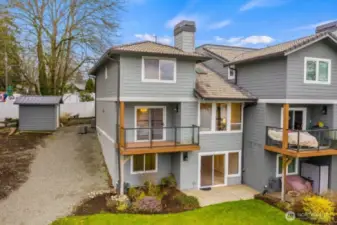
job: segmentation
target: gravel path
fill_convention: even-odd
[[[47,225],[57,218],[64,216],[69,215],[73,206],[82,200],[90,191],[105,190],[108,188],[107,183],[107,175],[103,163],[103,159],[100,150],[100,146],[94,133],[82,135],[78,135],[76,127],[67,127],[61,129],[46,139],[44,147],[38,147],[38,152],[36,158],[31,166],[31,172],[27,181],[16,191],[10,194],[10,196],[0,202],[0,224],[13,225]]]

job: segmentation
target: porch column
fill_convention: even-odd
[[[119,146],[119,151],[122,151],[121,150],[121,146],[125,147],[124,142],[125,142],[124,137],[124,129],[120,129],[123,128],[124,128],[124,122],[125,106],[124,102],[120,102],[120,112],[119,125],[120,123],[119,131],[116,131],[120,133]],[[123,155],[120,155],[120,164],[119,162],[120,168],[120,188],[119,192],[121,196],[122,195],[124,194],[124,166],[125,162],[124,157]],[[119,152],[118,152],[118,154],[122,154]]]
[[[283,152],[287,151],[288,147],[288,136],[289,118],[289,104],[284,104],[283,107],[283,117],[282,142],[282,150]],[[288,157],[284,154],[282,154],[282,187],[281,200],[284,201],[285,199],[285,195],[286,177],[286,171],[288,166],[291,161],[288,164]]]

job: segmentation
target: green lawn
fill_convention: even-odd
[[[154,215],[142,215],[120,214],[99,214],[91,216],[75,217],[71,217],[63,218],[53,222],[52,225],[87,225],[91,224],[98,225],[119,225],[121,224],[126,225],[130,224],[135,225],[156,225],[160,224],[171,225],[193,225],[204,224],[208,225],[215,224],[237,225],[244,224],[250,224],[254,225],[263,224],[276,225],[280,224],[303,225],[308,225],[307,223],[297,220],[290,222],[286,221],[283,212],[259,200],[248,200],[244,201],[239,201],[219,204],[206,207],[197,210],[176,214]]]

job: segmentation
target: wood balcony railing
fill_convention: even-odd
[[[171,127],[153,128],[155,127],[147,128],[129,128],[119,127],[120,135],[120,151],[122,155],[131,155],[135,154],[156,153],[181,152],[200,150],[199,141],[199,126],[193,125],[192,126],[182,127]]]
[[[284,135],[284,128],[266,126],[266,139],[265,150],[271,151],[290,156],[295,157],[308,157],[330,155],[337,155],[337,129],[324,129],[302,130],[298,130],[286,129],[286,134],[289,134],[285,137],[287,141],[285,148],[283,148],[284,140],[283,133]]]

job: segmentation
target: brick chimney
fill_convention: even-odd
[[[188,21],[184,20],[180,22],[174,27],[174,44],[177,48],[181,49],[186,52],[194,52],[195,50],[195,35],[196,29],[195,22],[193,21]]]
[[[334,21],[332,22],[318,26],[317,28],[316,26],[316,33],[325,32],[331,32],[335,35],[337,36],[337,21]]]

